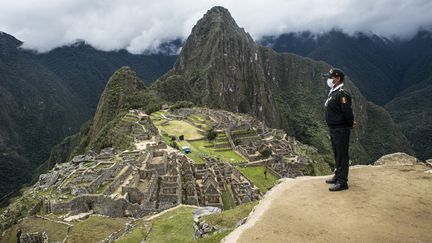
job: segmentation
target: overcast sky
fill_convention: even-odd
[[[133,0],[0,0],[0,30],[13,35],[24,42],[24,47],[44,52],[61,45],[70,44],[81,38],[98,49],[107,50],[126,49],[133,53],[139,53],[157,47],[160,43],[179,38],[186,38],[197,21],[210,8],[217,5],[227,7],[240,26],[245,28],[256,40],[265,35],[277,35],[283,33],[308,30],[321,33],[336,27],[350,34],[357,32],[372,32],[385,37],[395,36],[408,38],[417,32],[419,28],[430,28],[432,24],[432,0],[426,0],[268,0],[264,1],[242,0]]]

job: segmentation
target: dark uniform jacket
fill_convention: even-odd
[[[354,116],[352,108],[352,102],[351,95],[341,87],[329,94],[328,99],[326,103],[326,121],[328,126],[332,128],[343,127],[353,127]]]

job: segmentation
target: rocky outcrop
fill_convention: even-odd
[[[382,157],[375,162],[375,165],[392,166],[411,166],[415,165],[418,161],[418,159],[405,153],[402,153],[398,152],[400,153],[395,153],[382,156]]]
[[[44,232],[38,233],[40,232],[31,233],[27,233],[21,234],[21,232],[22,231],[18,230],[17,235],[17,242],[20,243],[48,243],[48,237],[46,233]]]
[[[217,213],[221,213],[222,212],[221,208],[208,206],[209,207],[204,207],[196,209],[193,213],[193,225],[194,231],[193,235],[194,239],[204,237],[220,230],[221,230],[221,228],[217,226],[210,225],[201,218],[203,216]]]
[[[264,239],[268,242],[284,242],[288,239],[293,242],[418,242],[429,241],[432,237],[430,226],[432,219],[432,195],[428,192],[432,185],[432,173],[426,173],[431,168],[423,163],[416,163],[416,158],[400,153],[385,156],[375,163],[383,166],[356,166],[350,168],[349,189],[341,192],[329,192],[328,184],[323,182],[330,176],[314,177],[299,177],[295,179],[286,179],[272,189],[263,199],[248,218],[247,222],[228,235],[222,242],[260,242]]]

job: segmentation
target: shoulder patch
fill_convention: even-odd
[[[340,100],[341,103],[344,104],[348,102],[348,101],[346,96],[342,96]]]

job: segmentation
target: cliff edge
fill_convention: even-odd
[[[430,164],[417,162],[416,158],[400,153],[384,156],[376,162],[374,166],[358,166],[350,168],[349,185],[349,190],[338,192],[329,192],[324,181],[328,176],[316,177],[304,177],[293,179],[286,179],[272,190],[266,196],[249,216],[247,222],[227,236],[222,242],[369,242],[429,242],[432,238],[432,232],[429,227],[432,220],[432,195],[429,191],[432,186],[432,169]]]

